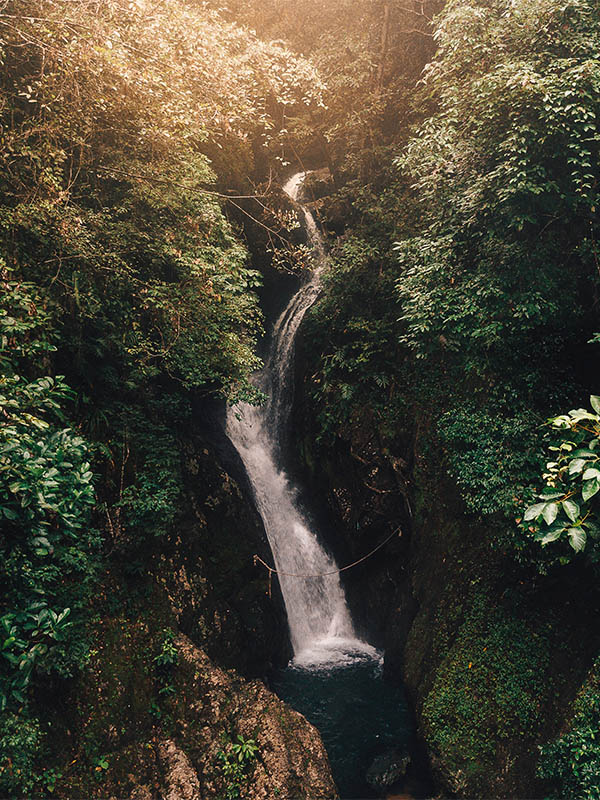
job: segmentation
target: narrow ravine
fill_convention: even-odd
[[[263,371],[256,376],[256,384],[268,398],[260,408],[242,403],[228,410],[226,429],[228,436],[242,458],[269,541],[285,604],[294,656],[287,668],[276,677],[275,690],[318,727],[328,751],[334,776],[344,798],[382,796],[376,785],[378,761],[406,764],[409,743],[413,735],[410,717],[402,690],[382,681],[383,654],[356,635],[335,560],[324,548],[299,503],[297,487],[282,465],[281,445],[288,422],[292,396],[294,344],[303,317],[318,297],[320,276],[327,262],[324,242],[311,210],[299,204],[315,264],[311,275],[291,299],[274,325],[269,353]],[[284,191],[297,203],[305,173],[297,173],[285,184]]]
[[[307,231],[315,258],[315,268],[310,277],[291,299],[274,326],[270,351],[264,370],[257,377],[257,384],[269,398],[261,408],[242,403],[228,410],[227,433],[242,458],[253,489],[255,500],[266,530],[279,578],[288,618],[295,663],[314,666],[363,658],[378,659],[379,653],[356,636],[335,562],[319,542],[318,533],[312,529],[298,502],[296,488],[281,464],[280,443],[289,415],[291,377],[295,338],[304,315],[317,298],[319,290],[319,276],[325,264],[324,244],[312,213],[302,206]],[[284,190],[293,200],[297,200],[304,174],[299,172],[286,183]]]

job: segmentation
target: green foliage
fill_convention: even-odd
[[[90,511],[95,500],[87,443],[71,429],[62,427],[64,416],[62,408],[71,394],[63,379],[48,376],[28,378],[22,374],[39,368],[37,361],[53,349],[44,328],[48,323],[43,297],[31,285],[5,280],[1,285],[3,294],[0,321],[2,344],[0,352],[0,409],[2,416],[0,427],[0,514],[3,518],[2,536],[0,540],[2,597],[0,624],[2,636],[0,671],[0,708],[27,704],[27,689],[37,672],[56,672],[66,676],[82,663],[83,650],[78,627],[96,566],[97,533],[90,527]]]
[[[550,0],[473,3],[449,2],[436,20],[438,51],[425,73],[424,90],[436,106],[411,139],[397,163],[403,176],[411,181],[421,209],[418,232],[408,231],[395,246],[400,265],[396,285],[402,328],[398,336],[421,373],[430,374],[429,387],[417,373],[417,394],[437,419],[440,407],[452,406],[439,420],[438,430],[452,472],[470,509],[485,513],[509,510],[511,494],[533,480],[540,439],[534,429],[568,393],[574,343],[581,344],[586,292],[591,297],[596,281],[597,138],[595,134],[600,81],[596,53],[600,30],[592,3],[576,0],[566,3]]]
[[[29,795],[36,788],[37,778],[37,757],[39,748],[42,741],[42,733],[39,722],[34,719],[29,719],[20,714],[3,714],[0,724],[0,790],[4,795],[9,797]]]
[[[253,347],[262,327],[255,291],[260,275],[247,264],[248,257],[219,206],[219,193],[205,187],[216,180],[207,156],[225,145],[244,151],[242,183],[253,170],[251,140],[267,149],[277,130],[270,108],[319,105],[320,84],[312,67],[277,44],[264,44],[248,31],[226,23],[204,7],[161,1],[148,15],[140,5],[111,0],[99,11],[84,3],[74,6],[61,0],[32,0],[7,5],[12,25],[3,29],[6,75],[2,112],[4,136],[0,236],[11,259],[21,262],[28,277],[45,286],[64,312],[61,351],[71,368],[70,383],[85,386],[97,402],[105,394],[144,390],[149,380],[177,380],[185,389],[257,399],[248,377],[259,364]]]
[[[154,667],[158,697],[166,698],[175,694],[176,690],[173,684],[173,670],[178,662],[178,651],[174,641],[177,633],[172,629],[167,628],[162,631],[162,636],[158,653],[152,660]],[[163,719],[163,710],[156,699],[152,698],[148,712],[158,720]]]
[[[591,678],[576,700],[574,706],[574,715],[567,732],[554,741],[542,746],[539,770],[540,777],[550,781],[553,788],[552,796],[566,800],[598,800],[600,793],[598,778],[600,770],[600,694],[596,673],[593,669]]]
[[[452,409],[444,412],[437,422],[437,430],[450,473],[459,487],[467,508],[472,513],[482,515],[501,513],[508,514],[513,510],[515,495],[518,491],[514,484],[516,475],[521,487],[533,481],[539,472],[540,460],[539,456],[540,440],[537,414],[527,409],[516,415],[511,407],[497,401],[488,403],[484,408],[472,400],[454,404]]]
[[[2,470],[6,483],[0,494],[3,515],[9,525],[13,523],[29,528],[32,548],[36,556],[50,556],[55,548],[51,542],[54,528],[61,526],[73,537],[85,524],[87,508],[94,503],[94,495],[85,442],[68,430],[52,430],[50,423],[38,415],[45,410],[58,407],[58,402],[65,397],[64,385],[47,376],[27,383],[19,376],[3,379],[4,394],[0,407],[5,419],[2,431]],[[36,415],[30,413],[35,407]]]
[[[94,776],[97,781],[102,781],[104,777],[105,771],[109,769],[110,763],[108,757],[104,755],[102,755],[95,758],[93,763],[94,765]]]
[[[533,343],[563,336],[579,312],[579,282],[593,279],[597,193],[595,121],[598,109],[600,74],[596,58],[600,29],[592,2],[523,1],[515,3],[449,3],[438,20],[439,51],[427,70],[426,85],[439,104],[439,111],[426,121],[398,163],[410,173],[423,206],[424,227],[421,236],[406,238],[397,246],[403,272],[397,283],[407,330],[403,339],[419,359],[446,353],[459,359],[464,369],[482,375],[512,351],[523,355]]]
[[[181,506],[182,494],[181,453],[174,429],[179,413],[183,419],[189,412],[185,404],[175,402],[170,404],[165,397],[149,396],[141,408],[123,404],[110,409],[115,415],[118,425],[113,431],[109,443],[111,450],[119,455],[123,477],[130,479],[121,486],[121,475],[115,476],[118,486],[111,487],[118,495],[118,500],[109,513],[113,527],[112,534],[128,552],[141,540],[151,537],[164,537],[172,526]]]
[[[456,781],[455,790],[464,791],[467,785],[473,790],[480,778],[494,773],[497,753],[506,741],[516,738],[523,741],[534,735],[542,717],[538,679],[544,672],[548,657],[548,645],[540,635],[524,626],[523,621],[499,608],[491,608],[482,596],[477,596],[436,674],[434,682],[424,704],[423,718],[429,741],[435,750],[442,754],[446,765]]]
[[[254,739],[246,739],[242,736],[238,735],[235,742],[232,744],[231,749],[237,759],[240,763],[251,761],[255,758],[258,751],[258,747]]]
[[[251,349],[260,327],[260,318],[251,289],[258,283],[256,273],[245,266],[246,252],[237,244],[215,201],[181,189],[161,192],[161,203],[155,202],[156,188],[146,183],[128,188],[126,179],[115,200],[114,181],[107,181],[102,191],[92,190],[92,197],[104,206],[103,211],[50,209],[24,204],[8,216],[7,225],[18,241],[21,260],[29,257],[33,237],[40,260],[63,261],[61,283],[52,287],[54,298],[65,310],[65,343],[73,353],[72,366],[89,381],[91,366],[101,360],[100,378],[107,392],[109,382],[122,381],[129,391],[164,374],[186,387],[251,393],[246,376],[259,364]],[[212,178],[203,159],[189,157],[185,168],[171,169],[168,177],[185,184]],[[41,265],[29,265],[28,275],[47,284],[47,269]]]
[[[297,155],[298,145],[312,145],[311,156],[316,150],[325,157],[332,168],[338,183],[356,181],[361,188],[376,176],[385,160],[383,153],[404,126],[410,110],[409,97],[413,82],[417,80],[423,66],[434,51],[434,42],[429,32],[431,19],[442,4],[437,0],[426,0],[419,7],[411,8],[399,0],[382,3],[357,3],[353,0],[332,0],[326,4],[313,0],[305,0],[301,5],[292,0],[236,0],[228,6],[234,8],[237,19],[251,19],[251,25],[268,38],[283,38],[294,43],[299,52],[308,53],[324,78],[323,105],[312,113],[308,121],[304,115],[288,115],[286,123],[295,140],[287,153],[291,161]],[[389,15],[385,23],[385,6]]]
[[[165,629],[163,632],[163,637],[158,654],[154,657],[153,661],[158,668],[165,668],[169,669],[177,663],[178,659],[178,652],[174,641],[176,634],[174,630],[170,629]]]
[[[593,411],[578,409],[552,419],[551,424],[560,434],[560,439],[550,446],[552,460],[547,462],[542,478],[545,484],[543,490],[536,494],[536,502],[525,509],[521,521],[521,529],[525,535],[540,543],[542,547],[552,544],[557,553],[558,562],[565,565],[578,553],[585,551],[586,559],[595,564],[600,558],[599,540],[600,530],[597,514],[597,494],[600,489],[600,398],[592,395],[590,400]]]
[[[51,770],[38,768],[38,752],[43,739],[41,724],[29,712],[32,685],[48,674],[71,675],[86,662],[86,642],[81,629],[98,562],[98,533],[90,527],[90,511],[95,500],[88,443],[65,425],[65,409],[72,400],[72,392],[61,377],[44,375],[53,346],[48,298],[32,284],[15,281],[0,263],[0,415],[0,515],[3,521],[0,542],[0,709],[3,713],[0,731],[0,791],[11,796],[27,794],[39,785],[51,790],[57,775]]]
[[[41,658],[47,654],[50,647],[64,639],[68,628],[71,624],[69,620],[70,608],[66,608],[59,614],[48,608],[44,601],[30,603],[25,609],[7,613],[0,618],[1,634],[3,639],[2,650],[2,657],[7,660],[13,669],[12,674],[3,680],[2,693],[0,699],[2,712],[9,703],[26,703],[25,690],[31,681],[34,668]]]
[[[320,438],[333,436],[340,428],[348,423],[356,409],[366,406],[372,409],[381,423],[393,428],[397,414],[398,377],[401,367],[396,338],[396,312],[393,296],[393,279],[389,274],[390,259],[386,259],[376,243],[367,241],[367,231],[361,231],[362,235],[355,234],[342,238],[332,253],[330,266],[324,280],[325,295],[308,315],[305,335],[316,347],[326,338],[329,346],[322,356],[318,371],[311,378],[310,392],[319,410]]]
[[[220,763],[220,770],[226,783],[224,796],[225,800],[234,800],[242,796],[243,786],[249,781],[258,750],[258,745],[254,739],[245,739],[242,735],[238,735],[233,743],[225,734],[223,740],[223,749],[218,751],[217,758]]]

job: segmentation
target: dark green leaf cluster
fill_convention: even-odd
[[[3,519],[0,546],[2,553],[3,608],[0,623],[3,629],[3,681],[0,706],[26,703],[25,690],[31,680],[34,667],[40,660],[48,668],[69,669],[52,663],[52,651],[57,642],[65,641],[71,607],[80,605],[86,595],[82,585],[93,575],[95,532],[89,529],[90,512],[95,500],[87,443],[71,429],[62,427],[62,406],[71,393],[60,377],[26,377],[19,373],[33,369],[37,359],[52,348],[43,326],[48,322],[47,314],[36,307],[44,301],[31,285],[3,281],[0,325],[6,345],[1,351],[0,396],[0,474],[0,515]]]
[[[38,753],[43,737],[42,731],[38,720],[25,718],[22,714],[8,713],[3,716],[2,725],[0,729],[0,752],[2,756],[0,763],[0,785],[7,796],[21,796],[31,794],[38,788],[36,778]]]
[[[249,778],[259,749],[255,739],[249,738],[247,739],[238,734],[233,742],[227,736],[223,737],[223,748],[217,752],[217,758],[220,763],[220,770],[225,782],[225,800],[234,800],[242,796],[243,789]]]
[[[600,398],[592,395],[590,400],[593,411],[578,408],[551,420],[553,427],[561,432],[561,439],[550,447],[552,460],[547,462],[543,478],[545,487],[536,497],[536,502],[525,509],[521,522],[521,529],[544,547],[552,543],[559,543],[560,563],[565,564],[577,553],[585,550],[586,559],[595,564],[600,558],[599,544],[600,528],[597,513],[597,495],[600,489]]]
[[[37,721],[26,717],[30,699],[29,688],[47,674],[70,675],[85,662],[85,645],[81,626],[98,562],[98,534],[91,526],[91,510],[95,501],[89,449],[84,439],[65,425],[65,407],[73,395],[61,377],[39,376],[43,361],[52,350],[47,299],[32,285],[8,279],[5,268],[0,287],[0,513],[2,534],[0,541],[0,704],[4,722],[1,729],[0,787],[11,794],[17,786],[32,788],[34,752],[42,737]],[[17,723],[16,711],[22,715]]]
[[[342,238],[332,254],[330,267],[324,279],[325,295],[312,312],[307,322],[307,336],[316,343],[322,342],[326,336],[329,348],[322,356],[319,371],[312,376],[310,390],[319,410],[320,438],[333,435],[351,419],[357,408],[368,406],[376,415],[381,424],[393,428],[397,414],[398,386],[402,364],[397,339],[396,307],[394,302],[393,261],[380,252],[377,242],[369,241],[365,230]]]
[[[540,461],[539,453],[540,443],[537,414],[526,409],[517,413],[505,404],[491,398],[483,407],[475,401],[461,399],[458,403],[455,399],[452,407],[440,416],[437,427],[440,442],[446,461],[448,470],[460,488],[468,510],[473,514],[484,515],[512,512],[517,488],[514,482],[516,475],[521,486],[525,486],[536,479],[539,473]]]
[[[598,776],[600,772],[600,695],[597,676],[597,665],[592,670],[590,678],[575,702],[575,712],[568,729],[562,736],[542,747],[539,768],[539,776],[551,782],[552,790],[551,796],[568,800],[597,800],[600,795]]]

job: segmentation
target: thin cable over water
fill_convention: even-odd
[[[338,574],[362,563],[373,555],[385,545],[397,534],[401,536],[403,531],[398,527],[382,542],[364,556],[357,560],[343,567],[327,572],[316,574],[302,574],[280,571],[272,567],[256,554],[253,557],[254,565],[261,564],[269,571],[269,597],[271,597],[271,582],[272,574],[283,575],[289,577],[294,577],[307,579],[312,578],[320,578],[335,574]]]

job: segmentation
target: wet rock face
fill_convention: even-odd
[[[165,800],[201,800],[200,782],[195,770],[185,752],[181,750],[173,740],[167,739],[158,743],[157,749],[159,761],[164,773],[164,780],[166,788]]]
[[[134,641],[140,653],[153,651],[146,639],[150,630],[130,630],[122,620],[119,637],[108,636],[98,673],[92,668],[88,684],[79,694],[76,720],[81,727],[80,742],[90,744],[85,719],[94,719],[96,739],[91,749],[102,754],[100,758],[84,754],[82,746],[57,786],[56,796],[71,800],[87,798],[131,798],[135,800],[218,800],[241,797],[251,800],[334,800],[337,796],[326,754],[318,732],[299,714],[290,709],[259,681],[247,681],[233,671],[219,668],[182,633],[173,640],[177,656],[168,678],[169,691],[162,699],[151,670],[141,658],[122,660],[127,648],[122,639]],[[138,706],[130,708],[120,689],[137,679]],[[112,726],[114,733],[108,737],[104,728]]]
[[[408,768],[411,760],[408,753],[391,748],[374,759],[367,773],[367,782],[376,789],[387,789],[405,777]]]
[[[195,647],[183,636],[177,642],[181,657],[181,672],[182,690],[176,703],[182,718],[190,719],[190,723],[181,727],[181,742],[198,774],[203,798],[225,796],[237,783],[242,790],[241,795],[250,799],[293,798],[312,800],[336,798],[337,794],[331,776],[326,753],[318,732],[298,713],[289,708],[259,681],[244,682],[236,673],[216,668],[201,650]],[[239,741],[256,743],[256,754],[245,761],[245,771],[238,777],[229,775],[224,763],[231,753],[231,745]]]
[[[168,542],[157,554],[153,572],[168,597],[178,627],[222,666],[235,668],[247,677],[263,677],[274,667],[286,662],[289,656],[288,630],[283,604],[277,589],[269,598],[267,572],[254,564],[253,556],[257,552],[264,560],[270,560],[270,551],[262,523],[243,487],[220,465],[214,447],[199,435],[183,443],[183,472],[186,500],[182,515]]]

